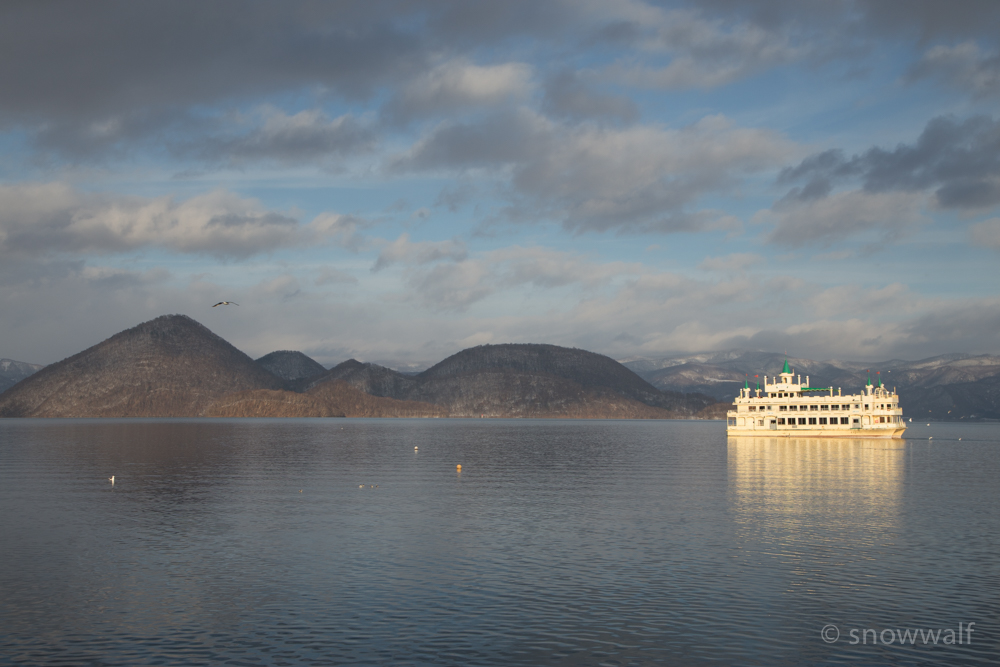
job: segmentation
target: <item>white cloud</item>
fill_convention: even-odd
[[[298,232],[297,222],[288,216],[266,209],[257,201],[219,190],[178,202],[172,197],[144,198],[89,194],[74,190],[62,183],[0,186],[0,228],[3,234],[0,253],[43,254],[49,252],[90,253],[115,253],[146,246],[157,246],[183,253],[197,253],[228,257],[244,257],[294,243]]]
[[[883,287],[874,288],[861,286],[856,284],[841,285],[824,289],[812,295],[807,304],[817,317],[827,320],[834,317],[854,316],[859,313],[882,312],[890,312],[896,317],[908,313],[912,313],[927,305],[926,300],[920,299],[908,289],[906,285],[899,283],[892,283]]]
[[[733,273],[744,272],[749,268],[765,261],[763,257],[754,253],[734,253],[725,256],[713,257],[708,257],[699,264],[698,268],[708,271],[729,272]]]
[[[356,247],[361,241],[356,230],[367,223],[357,218],[329,213],[320,215],[306,228],[286,214],[268,209],[255,199],[246,198],[225,190],[217,190],[183,200],[168,196],[153,198],[81,192],[61,183],[0,185],[0,255],[42,256],[50,253],[89,254],[119,253],[146,247],[156,247],[179,253],[199,254],[231,259],[240,259],[284,247],[299,246],[331,238],[348,247]]]
[[[359,231],[373,226],[373,222],[357,216],[328,212],[324,212],[315,217],[308,225],[308,230],[317,240],[330,239],[340,246],[357,253],[369,240]]]
[[[495,338],[493,333],[488,331],[478,331],[456,342],[464,348],[472,347],[491,343]]]
[[[339,284],[357,284],[359,280],[350,274],[333,267],[327,266],[322,269],[313,283],[317,286],[321,286]]]
[[[526,98],[533,89],[533,68],[529,65],[517,62],[485,66],[477,65],[463,58],[458,58],[440,64],[415,78],[406,85],[387,103],[385,111],[391,118],[402,119],[439,113],[450,113],[469,108],[490,107]]]
[[[1000,218],[993,218],[974,225],[970,229],[970,233],[973,243],[1000,251]]]
[[[102,289],[120,289],[161,283],[171,278],[171,272],[161,266],[145,271],[134,271],[108,266],[84,266],[80,273],[80,277],[85,281]]]
[[[436,262],[445,259],[460,261],[468,255],[464,243],[458,240],[451,240],[436,242],[427,241],[415,242],[410,241],[409,234],[403,233],[394,241],[384,246],[372,268],[373,273],[379,271],[395,263],[418,264],[424,264]]]
[[[823,198],[806,200],[787,200],[776,205],[772,211],[759,213],[754,220],[758,222],[773,222],[775,227],[768,237],[769,241],[776,244],[795,247],[814,242],[831,243],[844,240],[850,237],[867,235],[874,242],[881,242],[929,222],[923,211],[927,204],[927,195],[919,192],[902,192],[896,191],[871,193],[863,190],[853,190],[836,193]]]
[[[408,287],[421,303],[433,310],[442,311],[450,310],[463,311],[473,304],[495,294],[520,288],[529,288],[542,291],[573,286],[589,291],[600,289],[625,276],[637,275],[643,272],[641,265],[618,262],[595,262],[574,253],[545,248],[512,246],[484,253],[476,258],[451,258],[440,254],[431,261],[446,260],[429,268],[412,268],[405,274]]]
[[[285,301],[293,299],[302,293],[301,287],[297,279],[293,276],[289,274],[283,274],[271,279],[263,281],[251,289],[250,293],[257,295],[257,298],[272,299],[276,298]]]

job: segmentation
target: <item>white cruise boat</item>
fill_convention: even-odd
[[[873,386],[870,376],[862,394],[844,395],[839,388],[835,394],[833,387],[817,388],[809,387],[809,377],[803,385],[800,374],[797,383],[786,359],[781,375],[770,382],[764,375],[764,388],[752,389],[747,381],[734,402],[734,409],[727,412],[727,434],[733,436],[773,436],[872,438],[901,438],[906,428],[897,394],[886,389],[880,380]]]

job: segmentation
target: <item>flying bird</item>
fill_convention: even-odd
[[[233,305],[238,306],[239,304],[232,302],[227,301],[224,301],[217,303],[212,306],[213,308],[222,305]]]

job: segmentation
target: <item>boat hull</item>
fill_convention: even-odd
[[[901,439],[907,427],[896,427],[892,428],[860,428],[826,429],[802,427],[770,429],[766,427],[751,428],[729,427],[726,432],[729,437],[762,437],[766,438],[783,437],[808,438],[861,439]]]

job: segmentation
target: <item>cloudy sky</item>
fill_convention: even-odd
[[[299,349],[327,365],[351,357],[403,367],[431,362],[481,343],[541,342],[580,347],[619,358],[746,347],[824,359],[912,359],[951,352],[1000,353],[1000,4],[994,0],[547,1],[171,2],[2,3],[0,19],[0,357],[49,364],[161,313],[186,313],[255,357],[276,349]],[[209,307],[224,299],[240,307]]]

